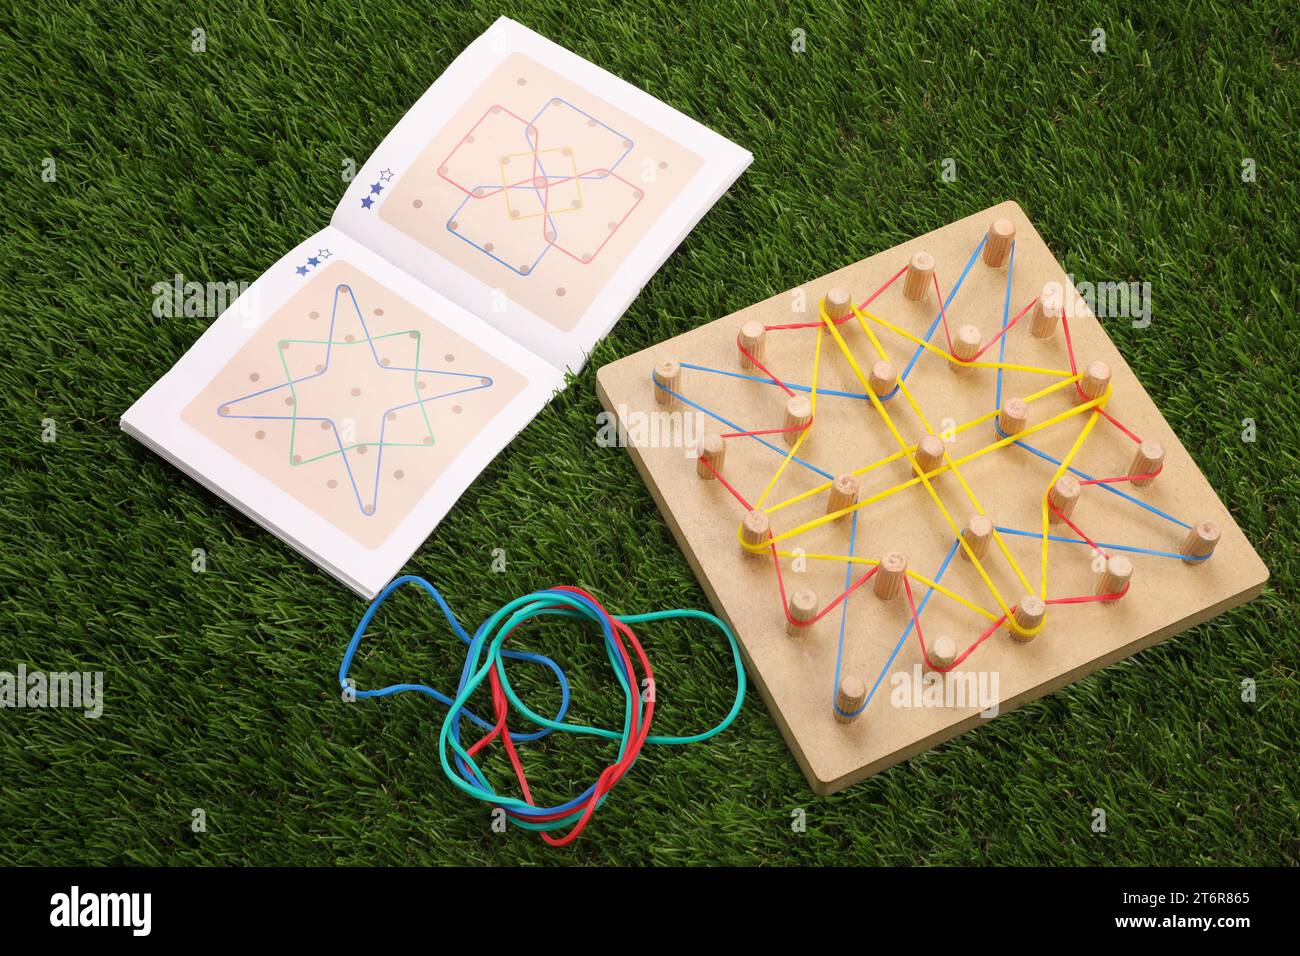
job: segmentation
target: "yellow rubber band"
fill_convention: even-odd
[[[820,320],[813,358],[810,404],[815,421],[823,334],[828,329],[848,364],[900,449],[849,474],[859,477],[898,459],[906,459],[917,475],[840,510],[809,521],[752,546],[743,538],[743,522],[735,531],[742,548],[754,554],[772,548],[779,557],[834,561],[867,566],[878,565],[879,559],[841,555],[812,554],[775,549],[775,544],[803,534],[920,483],[925,487],[996,602],[1010,630],[1026,638],[1037,634],[1046,625],[1046,618],[1033,628],[1021,628],[984,566],[964,538],[957,523],[929,480],[950,470],[978,514],[986,513],[959,466],[1082,413],[1092,413],[1049,482],[1048,490],[1065,471],[1082,446],[1112,394],[1112,385],[1103,395],[955,459],[944,446],[943,463],[930,472],[920,473],[914,454],[920,443],[907,444],[880,398],[876,396],[852,352],[827,312],[824,300],[819,303]],[[852,312],[880,358],[889,361],[888,353],[866,320],[870,320],[923,348],[963,367],[1001,369],[1061,377],[1058,381],[1026,397],[1027,404],[1082,380],[1083,373],[1002,362],[967,362],[877,316],[851,305]],[[810,428],[800,434],[753,506],[771,514],[824,493],[834,484],[832,480],[773,505],[762,506],[808,436]],[[998,615],[909,569],[907,576],[988,619],[998,621]],[[1046,492],[1042,500],[1042,544],[1040,594],[1046,600],[1049,510]],[[995,526],[992,535],[1002,555],[1029,595],[1034,590]],[[897,387],[927,433],[934,432],[905,382],[900,379]],[[955,427],[957,435],[995,418],[1001,411],[996,409]]]

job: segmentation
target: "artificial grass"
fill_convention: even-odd
[[[1296,396],[1297,23],[1283,5],[1183,4],[961,5],[711,2],[573,6],[555,1],[464,11],[458,3],[359,5],[312,2],[168,5],[146,0],[132,12],[31,6],[2,15],[4,228],[0,235],[0,455],[0,669],[105,670],[105,716],[89,721],[74,711],[0,711],[0,862],[25,864],[854,863],[1281,864],[1300,860],[1296,596],[1300,400]],[[1269,590],[1254,602],[826,800],[812,796],[755,692],[727,735],[692,749],[650,748],[574,848],[552,852],[529,833],[492,833],[487,810],[453,792],[436,764],[440,708],[416,696],[345,705],[334,688],[339,656],[364,604],[302,558],[118,431],[118,416],[201,334],[209,319],[152,317],[154,282],[253,280],[292,244],[324,225],[343,190],[342,159],[362,161],[436,75],[502,11],[685,111],[752,150],[756,162],[664,266],[579,376],[485,472],[409,565],[435,582],[472,626],[510,597],[556,583],[582,583],[620,612],[707,603],[624,450],[596,447],[595,369],[606,362],[1009,197],[1019,201],[1070,272],[1087,279],[1152,282],[1155,319],[1145,331],[1112,322],[1110,334],[1273,571]],[[702,728],[726,710],[728,661],[707,627],[644,627],[661,688],[659,732]],[[429,603],[397,599],[353,671],[364,684],[418,676],[449,689],[462,661]],[[615,685],[592,632],[546,625],[525,642],[562,660],[576,688],[575,718],[616,721]],[[577,792],[613,754],[607,743],[547,740],[527,760],[543,799]],[[190,53],[192,28],[206,29],[207,53]],[[58,181],[41,181],[42,158],[56,158]],[[1241,701],[1241,679],[1257,680],[1257,702]],[[956,159],[957,182],[940,181],[942,159]],[[191,571],[193,548],[207,550],[207,572]],[[1241,182],[1242,159],[1256,160],[1257,182]],[[1091,831],[1094,807],[1107,810],[1107,832]],[[492,548],[506,549],[506,572],[492,573]],[[192,809],[206,811],[207,832],[191,832]],[[807,52],[791,53],[794,28],[806,30]],[[1257,442],[1239,439],[1246,417],[1257,421]],[[1106,30],[1106,53],[1090,49],[1095,27]],[[45,418],[56,421],[57,442],[40,440]]]

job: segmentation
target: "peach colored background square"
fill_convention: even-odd
[[[471,440],[525,387],[525,378],[347,262],[338,261],[319,272],[266,321],[181,413],[186,423],[369,549],[379,547]]]
[[[380,206],[380,218],[563,331],[572,330],[613,273],[701,167],[703,158],[521,53],[507,57],[434,138],[399,180]]]

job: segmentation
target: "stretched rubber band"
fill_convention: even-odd
[[[751,544],[743,535],[743,524],[735,532],[744,551],[772,553],[783,614],[792,626],[804,627],[823,619],[838,605],[841,609],[832,706],[837,714],[853,718],[865,710],[907,638],[915,630],[923,657],[929,662],[920,619],[929,599],[937,592],[990,621],[976,640],[944,671],[959,664],[1003,625],[1025,640],[1042,631],[1047,619],[1026,629],[1014,618],[1018,605],[1009,605],[999,593],[983,562],[964,539],[956,519],[932,486],[931,479],[950,471],[978,515],[986,514],[959,466],[1012,443],[1056,466],[1041,500],[1041,531],[1024,531],[993,525],[993,541],[1029,595],[1037,591],[1047,606],[1119,600],[1128,588],[1114,594],[1047,598],[1048,542],[1084,543],[1103,556],[1110,549],[1194,561],[1206,560],[1162,550],[1095,542],[1048,500],[1047,491],[1062,474],[1070,473],[1183,528],[1192,526],[1113,486],[1146,480],[1160,474],[1159,468],[1149,474],[1094,478],[1071,464],[1100,418],[1138,443],[1141,439],[1106,410],[1114,389],[1109,385],[1099,397],[1089,399],[1080,386],[1080,374],[1067,317],[1062,317],[1069,371],[1006,362],[1007,335],[1039,301],[1035,297],[1012,315],[1016,243],[1010,248],[1000,330],[968,360],[953,355],[948,310],[981,252],[988,236],[981,237],[951,291],[945,298],[937,276],[931,276],[939,309],[921,337],[866,310],[870,303],[908,271],[905,264],[860,306],[850,304],[849,313],[833,320],[820,301],[820,321],[764,326],[767,331],[817,328],[811,385],[785,381],[759,363],[767,378],[681,361],[680,366],[783,389],[790,396],[796,391],[810,393],[814,410],[819,396],[872,403],[900,449],[848,474],[859,478],[893,461],[906,460],[914,476],[844,507],[782,531],[771,530],[761,542]],[[851,715],[840,710],[834,702],[834,691],[839,687],[847,629],[849,597],[872,576],[880,560],[855,554],[859,510],[918,484],[924,487],[956,537],[933,582],[908,569],[904,581],[911,618],[862,705]],[[906,443],[884,402],[901,392],[914,416],[927,433],[935,433],[907,386],[907,377],[926,351],[963,367],[996,369],[995,409],[956,427],[961,432],[991,420],[998,438],[987,446],[959,457],[950,454],[945,444],[941,463],[922,474],[915,458],[919,445]],[[769,515],[823,494],[835,483],[832,475],[795,457],[811,428],[804,425],[789,452],[762,441],[784,460],[753,505],[725,481],[721,482],[747,511],[758,509]],[[1084,401],[1010,436],[999,425],[1005,371],[1011,370],[1059,379],[1024,399],[1027,403],[1070,385]],[[796,557],[845,563],[844,590],[807,621],[795,621],[789,611],[780,558]],[[881,360],[890,360],[873,327],[875,324],[915,344],[915,349],[896,385],[887,395],[874,395],[860,364],[839,329],[853,317]],[[849,515],[851,519],[848,555],[806,553],[781,549],[776,545]],[[939,583],[958,550],[963,549],[1002,613],[988,611]],[[821,340],[828,332],[864,391],[833,390],[819,387]],[[1065,457],[1058,459],[1023,441],[1035,433],[1079,415],[1088,416]],[[1032,587],[1003,539],[1003,535],[1037,538],[1042,542],[1039,588]],[[775,504],[764,504],[792,460],[827,480]],[[694,408],[738,430],[724,437],[750,437],[794,431],[792,428],[744,431],[711,410],[655,383]],[[1049,517],[1054,512],[1080,537],[1078,539],[1049,534]],[[914,599],[911,579],[928,588],[918,604]],[[940,324],[948,350],[930,343]],[[997,343],[997,361],[980,361]],[[866,566],[869,570],[855,578],[854,566]],[[713,476],[723,478],[706,460]],[[742,354],[754,359],[737,341]]]

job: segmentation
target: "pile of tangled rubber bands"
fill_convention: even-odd
[[[701,610],[677,609],[630,615],[611,615],[592,595],[577,587],[557,587],[518,597],[501,607],[469,635],[439,592],[423,578],[408,575],[395,579],[375,599],[360,620],[343,657],[337,678],[346,695],[361,699],[419,691],[449,707],[438,738],[442,770],[454,786],[475,799],[503,809],[509,822],[523,829],[538,831],[551,846],[564,846],[576,839],[612,790],[636,762],[645,744],[682,745],[710,739],[730,726],[741,709],[747,681],[735,636],[723,620]],[[704,732],[684,737],[649,734],[656,698],[655,676],[643,647],[630,625],[677,618],[695,618],[710,622],[723,632],[731,648],[736,673],[736,695],[730,710],[718,724]],[[352,661],[372,619],[390,594],[407,582],[417,584],[436,602],[454,633],[469,647],[454,698],[424,684],[400,683],[373,690],[357,690],[348,676]],[[546,615],[594,622],[600,627],[605,649],[625,698],[624,722],[621,731],[563,722],[570,703],[570,687],[563,671],[552,659],[539,654],[505,649],[506,642],[523,623]],[[515,745],[539,739],[554,731],[618,740],[617,756],[582,794],[558,806],[536,806]],[[517,695],[507,677],[506,660],[542,665],[554,673],[561,691],[561,702],[554,716],[547,718],[528,707]],[[501,742],[514,770],[522,799],[495,791],[475,761],[475,756],[496,740]],[[485,720],[467,709],[467,701],[486,680],[490,685],[494,720]],[[486,732],[467,749],[461,741],[462,720],[467,719]],[[511,733],[508,720],[512,708],[538,729],[524,733]],[[551,836],[551,831],[570,828],[562,837]]]

